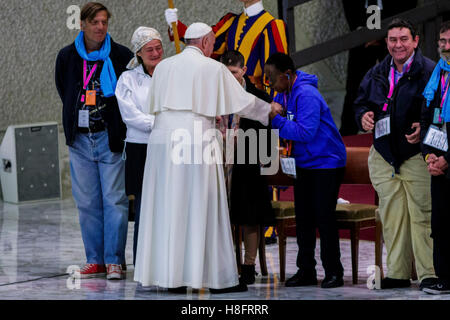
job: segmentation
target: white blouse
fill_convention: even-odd
[[[117,83],[115,94],[117,99],[122,119],[127,127],[126,142],[145,144],[147,144],[154,122],[154,116],[148,113],[148,95],[152,77],[145,73],[142,64],[135,68],[122,73]]]

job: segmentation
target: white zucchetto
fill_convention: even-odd
[[[184,36],[185,39],[196,39],[201,38],[211,32],[212,32],[212,28],[206,24],[199,22],[195,22],[197,23],[192,23],[187,29]]]

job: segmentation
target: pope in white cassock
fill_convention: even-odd
[[[210,288],[210,293],[218,293],[248,290],[244,284],[239,284],[238,274],[234,252],[222,163],[218,161],[211,161],[211,154],[221,158],[220,152],[214,153],[214,147],[218,147],[218,140],[214,134],[208,134],[215,126],[215,117],[230,114],[235,114],[268,124],[269,118],[280,112],[275,105],[271,105],[246,92],[225,66],[209,57],[213,51],[215,36],[210,27],[203,23],[193,23],[187,30],[185,36],[187,45],[183,52],[160,62],[154,72],[149,94],[149,113],[155,115],[154,127],[149,139],[142,194],[141,215],[134,279],[144,286],[158,286],[166,288]]]

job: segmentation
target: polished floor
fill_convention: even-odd
[[[159,300],[218,300],[222,299],[239,300],[401,300],[431,300],[450,299],[450,295],[434,296],[419,291],[417,281],[408,289],[380,290],[372,290],[367,288],[367,280],[373,273],[372,265],[374,261],[374,242],[360,241],[359,285],[352,285],[351,277],[350,244],[348,240],[341,240],[342,261],[345,269],[345,287],[330,289],[322,289],[318,286],[295,288],[286,288],[279,280],[278,245],[274,244],[266,247],[269,276],[263,277],[259,275],[255,284],[250,286],[248,292],[218,295],[211,295],[208,290],[178,294],[169,293],[164,289],[153,287],[142,287],[133,281],[132,250],[132,235],[134,224],[129,224],[127,251],[128,270],[124,281],[110,281],[103,279],[74,280],[69,277],[70,270],[83,265],[85,258],[78,221],[78,214],[72,200],[64,200],[15,205],[0,202],[0,300]],[[298,270],[295,265],[297,246],[294,238],[288,238],[287,253],[287,278]],[[316,253],[318,264],[317,268],[319,279],[323,278],[318,248]]]

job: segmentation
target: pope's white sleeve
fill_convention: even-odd
[[[115,93],[118,103],[123,122],[125,123],[127,127],[133,127],[141,131],[146,132],[150,132],[153,126],[154,120],[154,116],[143,112],[137,107],[136,98],[135,100],[134,95],[130,81],[127,77],[121,76],[118,81]]]
[[[254,103],[253,103],[236,113],[237,114],[242,117],[258,121],[264,125],[265,126],[267,126],[269,121],[269,114],[271,111],[271,105],[263,100],[255,96],[255,99]]]

